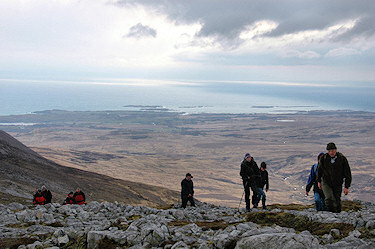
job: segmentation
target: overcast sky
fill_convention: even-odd
[[[0,78],[31,79],[47,78],[57,80],[76,79],[125,79],[129,78],[182,81],[266,81],[321,83],[334,82],[375,82],[375,0],[292,0],[288,1],[272,0],[255,0],[249,1],[229,0],[61,0],[0,0]]]

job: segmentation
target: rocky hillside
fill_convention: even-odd
[[[88,200],[105,201],[115,201],[124,202],[130,204],[137,204],[153,206],[158,205],[162,205],[175,202],[178,198],[178,193],[164,188],[117,179],[91,172],[62,166],[44,158],[15,139],[5,132],[0,130],[0,203],[8,203],[15,201],[25,204],[30,203],[32,199],[32,194],[34,190],[44,185],[52,191],[53,197],[53,201],[62,203],[67,193],[74,190],[79,187],[84,191]]]
[[[100,203],[95,201],[85,205],[68,205],[62,206],[57,203],[33,207],[15,203],[0,206],[0,248],[159,248],[268,248],[375,248],[375,207],[372,203],[356,202],[345,202],[343,206],[344,211],[339,214],[324,212],[317,213],[314,209],[295,205],[272,207],[268,211],[254,210],[248,213],[242,210],[225,207],[219,207],[200,202],[196,208],[179,209],[177,204],[161,209],[104,202]]]

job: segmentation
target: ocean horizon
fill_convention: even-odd
[[[80,82],[29,81],[0,80],[0,97],[1,101],[0,116],[25,114],[48,110],[85,111],[133,110],[138,111],[170,111],[181,112],[185,114],[206,113],[269,113],[276,114],[293,113],[318,110],[323,111],[331,111],[342,110],[375,112],[375,86],[371,83],[364,83],[353,86],[342,84],[302,84],[273,82],[269,83],[255,82],[198,82],[183,84],[174,82],[165,84],[161,81],[152,81],[156,84],[127,84],[115,82]]]

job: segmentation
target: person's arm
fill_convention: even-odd
[[[194,194],[194,190],[193,181],[191,187],[191,193],[192,191],[191,195],[193,196]]]
[[[313,178],[314,172],[314,166],[311,167],[313,168],[311,168],[307,183],[306,188],[306,194],[307,196],[309,192],[314,183],[313,179],[314,177]]]
[[[266,192],[268,192],[269,188],[269,181],[268,172],[266,171],[265,170],[266,174]]]
[[[346,196],[349,192],[349,188],[351,184],[352,179],[351,170],[348,162],[345,156],[344,159],[344,172],[345,182],[344,193]]]

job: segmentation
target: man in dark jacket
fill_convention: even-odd
[[[325,197],[325,204],[328,211],[340,213],[341,211],[341,201],[342,187],[345,178],[344,193],[346,196],[349,192],[349,187],[350,187],[352,178],[349,164],[345,156],[341,153],[337,152],[337,148],[335,144],[331,142],[327,144],[328,153],[322,156],[319,164],[318,171],[318,187],[323,190]]]
[[[244,159],[241,164],[241,168],[240,173],[241,177],[242,177],[245,195],[246,208],[249,212],[250,208],[250,187],[253,192],[252,199],[253,208],[257,208],[257,201],[258,197],[257,186],[256,182],[259,181],[260,176],[260,172],[256,162],[254,160],[249,153],[246,153]]]
[[[51,203],[52,198],[52,194],[49,189],[48,191],[44,185],[43,185],[41,189],[43,191],[41,192],[44,197],[46,201],[45,200],[45,204]]]
[[[325,197],[323,192],[318,186],[317,175],[318,177],[318,168],[319,162],[322,157],[325,153],[320,153],[317,158],[318,162],[313,165],[312,165],[306,187],[306,195],[308,195],[309,191],[310,191],[312,186],[314,186],[313,189],[314,193],[315,205],[317,211],[323,211],[325,210],[325,206],[324,201]]]
[[[73,197],[75,200],[76,204],[83,205],[81,204],[85,204],[85,194],[79,189],[81,188],[77,188],[75,193],[74,193]]]
[[[182,180],[181,185],[181,195],[182,203],[181,208],[186,208],[188,200],[193,208],[194,206],[195,208],[195,202],[193,197],[194,193],[193,185],[193,181],[191,179],[194,177],[189,173],[187,173],[185,178]]]

